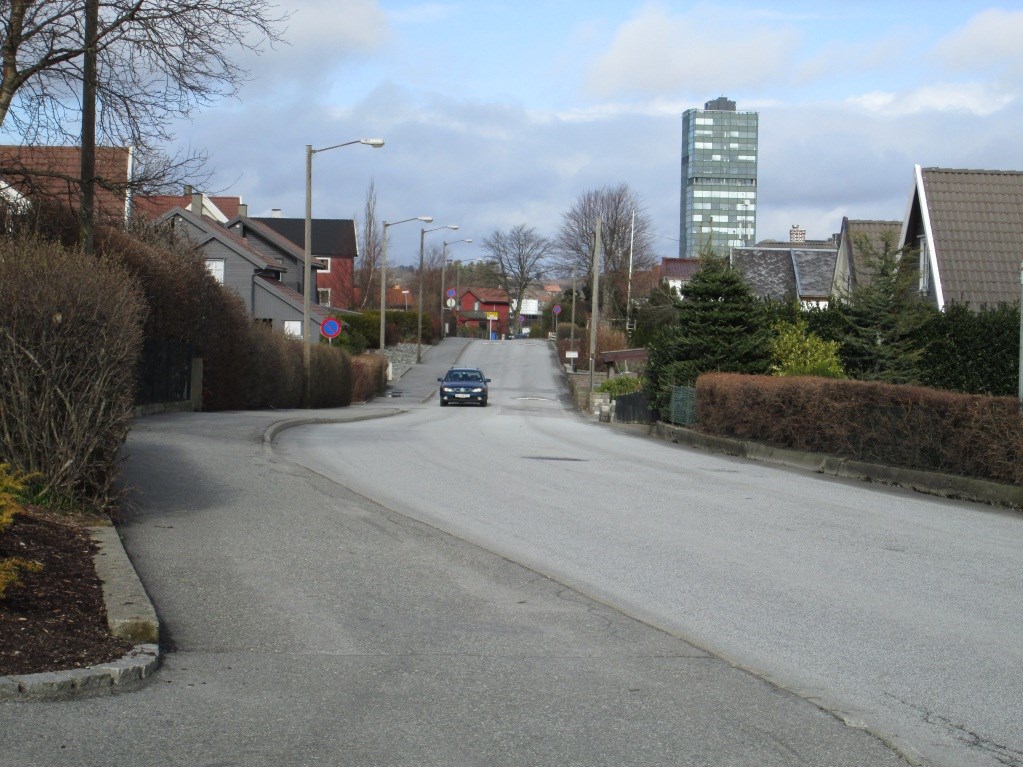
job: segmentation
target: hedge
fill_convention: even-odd
[[[1023,421],[1015,398],[968,395],[922,387],[808,377],[785,378],[708,372],[696,380],[698,429],[707,433],[758,441],[783,447],[838,456],[868,462],[934,471],[1013,484],[1023,482]]]

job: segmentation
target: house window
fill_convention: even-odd
[[[224,284],[225,278],[225,261],[222,259],[207,259],[205,263],[208,270],[220,284]]]
[[[317,298],[318,304],[326,306],[331,305],[331,288],[321,288],[317,290]]]
[[[316,262],[323,267],[322,273],[327,274],[331,273],[331,263],[333,259],[329,258],[316,258]]]
[[[474,311],[479,311],[480,309],[480,303],[478,300],[474,301]]]
[[[298,320],[286,320],[284,323],[284,330],[285,336],[292,338],[298,338],[302,337],[302,321]]]

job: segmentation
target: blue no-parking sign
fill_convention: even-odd
[[[332,339],[340,334],[341,330],[341,325],[339,321],[333,318],[329,318],[321,323],[321,334],[329,339]]]

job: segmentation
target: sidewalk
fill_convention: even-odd
[[[448,337],[434,346],[422,345],[422,362],[409,367],[389,385],[386,397],[399,400],[404,399],[420,402],[427,402],[438,390],[437,378],[442,377],[451,366],[456,365],[462,353],[473,340],[468,338]]]

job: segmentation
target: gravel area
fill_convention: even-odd
[[[412,367],[416,364],[416,344],[406,343],[400,343],[385,348],[385,353],[392,365],[392,382],[396,382]],[[425,352],[428,346],[424,346],[423,351]]]

